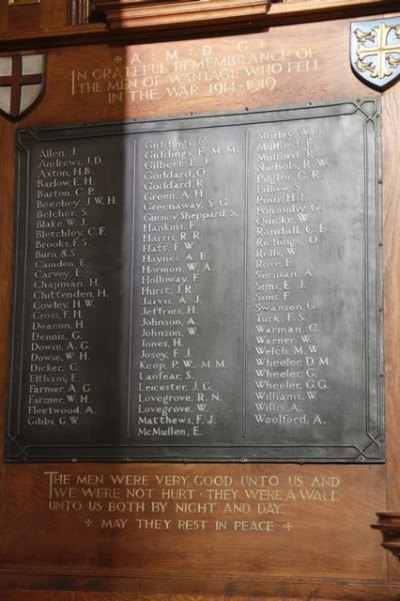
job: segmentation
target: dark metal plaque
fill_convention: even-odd
[[[380,262],[380,198],[378,182],[379,130],[377,98],[323,105],[151,121],[19,130],[14,305],[12,333],[10,394],[6,457],[13,461],[84,460],[374,462],[383,460],[383,406],[381,385]]]

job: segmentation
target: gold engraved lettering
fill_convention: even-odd
[[[113,57],[114,65],[107,65],[94,69],[75,69],[71,71],[71,95],[75,97],[99,95],[106,98],[109,105],[133,104],[137,102],[162,102],[169,99],[189,99],[203,96],[217,97],[235,94],[270,94],[272,99],[284,77],[290,74],[293,85],[290,89],[279,90],[286,95],[298,95],[303,93],[302,77],[304,73],[319,71],[319,60],[312,47],[289,48],[279,47],[268,48],[266,42],[260,37],[255,37],[249,40],[241,40],[222,46],[211,43],[196,45],[195,43],[163,48],[153,52],[150,58],[143,50],[139,53],[129,49],[126,57],[119,53]],[[296,76],[298,76],[298,87],[296,87]]]
[[[340,501],[341,481],[337,475],[327,474],[318,476],[293,474],[283,478],[275,474],[235,477],[224,474],[203,475],[145,474],[89,474],[74,474],[55,471],[44,471],[44,482],[47,487],[48,507],[56,520],[56,514],[69,514],[74,521],[78,519],[85,527],[108,529],[195,531],[280,533],[290,535],[300,521],[302,513],[307,506],[312,506],[314,511],[325,512],[324,508]]]

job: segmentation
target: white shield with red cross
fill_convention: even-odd
[[[26,115],[37,103],[41,99],[44,89],[45,55],[41,54],[36,54],[32,55],[16,55],[0,57],[0,113],[14,121],[19,119]]]

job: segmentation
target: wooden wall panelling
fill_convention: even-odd
[[[312,3],[308,0],[283,1],[271,3],[267,0],[238,0],[225,4],[224,0],[195,0],[191,2],[178,2],[173,6],[162,2],[153,11],[150,3],[146,0],[93,0],[94,11],[103,12],[111,29],[120,29],[126,27],[132,27],[139,28],[147,25],[151,27],[152,21],[155,28],[162,25],[162,16],[171,14],[172,21],[174,12],[190,27],[196,16],[203,12],[202,19],[207,19],[207,13],[213,18],[213,12],[216,17],[219,11],[226,12],[226,19],[239,18],[241,13],[249,18],[265,17],[264,22],[266,26],[289,19],[293,20],[321,20],[324,16],[330,19],[357,11],[359,12],[393,10],[395,6],[394,0],[362,0],[316,0]]]
[[[66,4],[65,0],[42,0],[37,4],[8,6],[8,0],[4,0],[0,6],[0,32],[3,32],[2,38],[17,32],[17,31],[28,37],[32,31],[34,35],[50,31],[54,28],[66,27]]]
[[[384,93],[382,114],[383,118],[383,188],[384,210],[384,244],[385,286],[384,305],[385,327],[385,387],[388,440],[387,445],[387,465],[388,509],[395,511],[399,505],[400,493],[400,482],[398,476],[398,442],[400,435],[398,415],[399,407],[400,374],[398,358],[398,351],[400,339],[399,324],[399,264],[398,227],[400,221],[398,191],[398,171],[396,167],[399,150],[399,129],[397,125],[400,117],[400,85],[395,85]],[[400,568],[399,561],[390,556],[391,578],[398,579],[400,575]]]
[[[79,48],[53,49],[49,55],[49,85],[44,101],[32,114],[27,116],[23,123],[56,123],[60,121],[58,98],[63,98],[63,121],[78,122],[88,119],[97,120],[123,116],[136,118],[157,115],[228,110],[272,106],[342,98],[377,94],[364,85],[353,75],[345,51],[332,57],[332,48],[348,47],[348,21],[332,21],[279,29],[275,28],[262,33],[206,39],[195,39],[189,43],[182,40],[136,46],[112,45],[87,46],[84,57]],[[213,81],[202,83],[193,82],[192,89],[184,72],[185,48],[188,43],[194,60],[201,61],[212,48],[213,57],[220,60],[228,51],[234,59],[246,52],[255,65],[254,74],[247,77],[238,60],[234,69],[236,83],[239,76],[244,78],[244,85],[240,87],[229,77],[215,85]],[[157,87],[145,89],[141,69],[148,62],[155,74],[159,70]],[[256,62],[262,53],[268,54],[269,48],[276,50],[274,69],[281,71],[275,75],[268,66],[263,69]],[[299,60],[292,48],[293,31],[296,31],[296,47],[300,54],[311,52],[311,56]],[[189,84],[175,90],[173,83],[177,68],[181,69],[181,82]],[[285,53],[285,59],[280,66],[281,53]],[[110,94],[113,90],[122,94],[114,96]],[[117,81],[122,82],[118,91]]]
[[[125,28],[141,29],[145,28],[154,31],[172,26],[191,29],[204,23],[211,26],[221,20],[226,26],[237,21],[245,21],[252,22],[253,26],[257,20],[265,20],[269,7],[269,0],[238,0],[234,2],[225,0],[194,0],[186,2],[169,3],[160,3],[155,7],[146,2],[129,1],[119,2],[99,1],[94,5],[95,9],[103,13],[110,28],[119,30]]]
[[[398,278],[399,252],[396,234],[398,214],[396,155],[398,147],[399,94],[397,86],[384,93],[383,114],[386,296],[385,301],[386,360],[388,432],[388,456],[387,465],[182,465],[138,464],[120,465],[66,464],[2,465],[1,552],[0,585],[5,601],[104,601],[141,601],[144,597],[162,601],[179,601],[193,597],[198,601],[217,601],[234,597],[239,601],[261,596],[271,601],[293,600],[394,601],[400,594],[398,563],[380,548],[380,535],[369,528],[377,510],[395,507],[399,497],[396,414],[398,382]],[[48,87],[42,103],[17,126],[21,127],[197,112],[228,110],[378,95],[353,76],[348,61],[348,19],[291,26],[251,34],[133,46],[105,45],[70,48],[48,49]],[[341,481],[336,496],[313,502],[283,502],[282,520],[295,523],[296,528],[273,533],[245,532],[238,537],[236,532],[141,529],[124,511],[117,516],[130,519],[127,529],[101,530],[102,519],[110,518],[106,512],[92,525],[85,525],[89,511],[51,511],[49,503],[49,471],[70,475],[74,484],[80,475],[148,475],[153,483],[157,474],[192,478],[196,475],[227,475],[236,479],[271,473],[279,477],[286,492],[289,477],[303,478],[309,483],[314,476],[337,478]],[[229,87],[229,77],[220,88],[210,87],[210,81],[174,94],[170,84],[175,62],[186,58],[189,46],[194,57],[261,53],[262,43],[286,56],[275,62],[283,65],[274,82],[259,75],[242,77],[245,88]],[[1,389],[4,406],[6,395],[7,332],[10,301],[12,212],[13,204],[14,127],[0,116],[0,163],[2,174],[0,217],[2,246],[0,267],[1,315],[0,329]],[[151,95],[138,74],[140,94],[130,94],[128,82],[133,79],[115,71],[120,65],[165,65]],[[124,81],[121,95],[110,96],[109,81]],[[176,520],[173,502],[163,519]]]
[[[13,155],[14,137],[14,126],[0,117],[0,161],[2,176],[2,183],[0,191],[0,238],[1,242],[0,261],[0,312],[3,317],[0,320],[0,362],[1,366],[0,371],[1,423],[1,439],[4,440],[4,423],[5,407],[4,402],[7,397],[8,369],[9,359],[7,342],[9,333],[10,303],[11,285],[10,270],[12,263],[13,217],[14,164],[10,159],[10,153]],[[3,500],[8,493],[5,487],[4,477],[6,473],[4,463],[0,469],[0,547],[3,541],[4,525]],[[2,553],[0,548],[0,557],[2,560]],[[1,450],[0,457],[4,457]]]
[[[288,19],[318,20],[322,19],[326,16],[329,20],[346,16],[355,16],[357,13],[366,15],[372,11],[379,11],[379,12],[395,10],[397,8],[394,3],[385,4],[385,0],[372,1],[368,0],[347,0],[316,0],[312,3],[306,0],[295,0],[292,2],[284,2],[271,5],[269,16],[271,22]]]
[[[234,3],[221,0],[193,0],[189,2],[179,2],[171,4],[160,2],[138,2],[134,0],[93,0],[93,6],[99,20],[105,17],[106,23],[98,22],[77,25],[69,24],[68,12],[65,0],[43,0],[39,5],[9,8],[4,1],[0,6],[0,52],[42,46],[53,47],[68,44],[100,43],[106,39],[111,43],[123,42],[127,43],[150,42],[149,34],[152,40],[224,33],[254,30],[258,26],[268,27],[291,23],[327,20],[349,16],[364,16],[396,10],[397,0],[302,0],[277,2],[269,5],[267,0],[238,0]]]

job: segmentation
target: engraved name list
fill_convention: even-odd
[[[8,455],[9,460],[63,458],[170,460],[382,461],[379,296],[379,218],[377,172],[377,101],[369,99],[357,102],[156,121],[20,131],[15,290]]]

